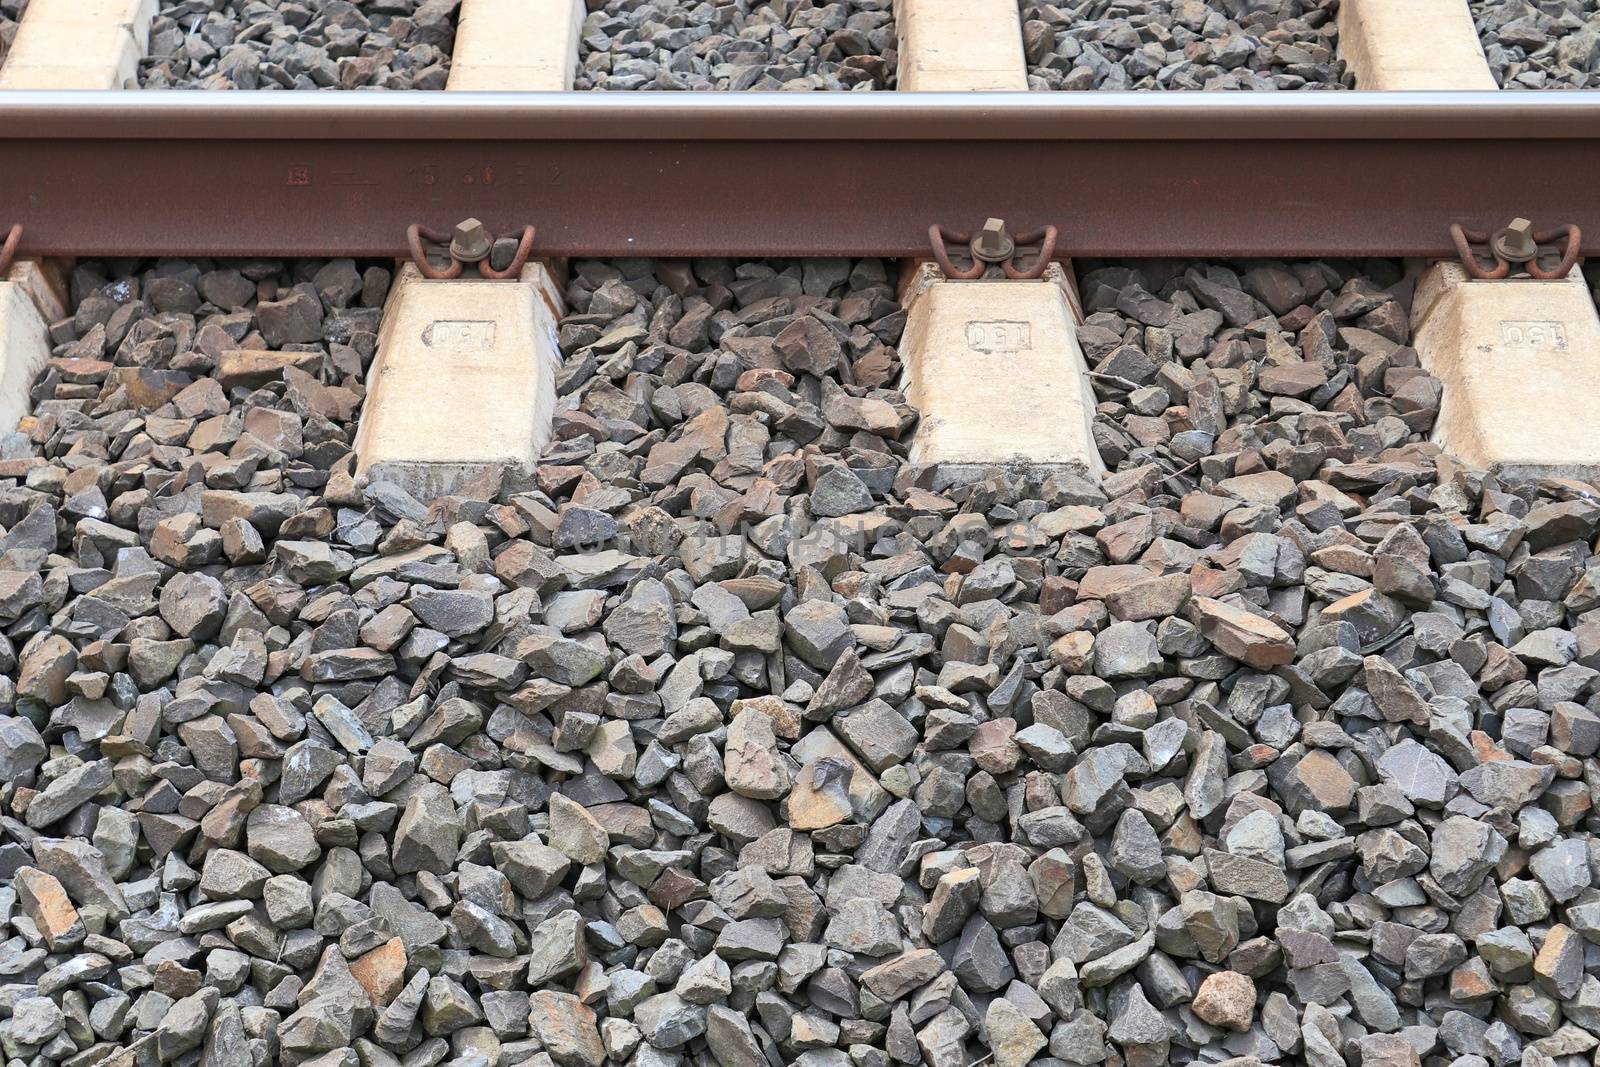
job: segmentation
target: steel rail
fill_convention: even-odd
[[[473,215],[501,234],[538,226],[537,255],[914,255],[926,253],[930,225],[964,230],[999,215],[1018,231],[1058,226],[1058,254],[1148,256],[1449,255],[1451,223],[1480,230],[1521,214],[1543,228],[1576,224],[1592,254],[1600,237],[1600,93],[948,94],[9,93],[0,93],[0,228],[20,223],[23,255],[404,255],[409,225],[442,228]]]

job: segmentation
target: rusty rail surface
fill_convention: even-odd
[[[985,93],[959,94],[37,93],[0,93],[0,230],[20,223],[22,255],[405,255],[409,225],[442,230],[471,215],[498,233],[538,227],[537,255],[926,255],[930,225],[964,231],[1001,216],[1017,231],[1058,227],[1057,256],[1449,255],[1451,223],[1478,230],[1519,214],[1543,227],[1576,224],[1593,254],[1600,229],[1600,94],[1394,93]]]

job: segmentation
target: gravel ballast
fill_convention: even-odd
[[[1070,0],[1057,4],[1020,0],[1029,86],[1035,90],[1247,90],[1338,89],[1352,87],[1353,80],[1337,55],[1336,0],[1094,0]]]
[[[1569,89],[1600,88],[1600,0],[1542,0],[1537,4],[1524,0],[1469,0],[1484,51],[1498,84],[1505,89]]]
[[[739,0],[689,3],[670,0],[609,0],[585,18],[574,89],[647,90],[865,91],[894,88],[896,80],[896,43],[892,0],[842,0],[826,4],[817,0]]]
[[[347,0],[283,0],[269,4],[253,0],[165,0],[151,26],[149,52],[140,65],[140,89],[265,90],[445,89],[461,0],[379,0],[361,5]]]
[[[1593,1050],[1600,1012],[1590,783],[1600,784],[1600,597],[1590,563],[1600,491],[1571,481],[1512,486],[1453,466],[1425,442],[1440,396],[1409,347],[1400,271],[1391,263],[1082,264],[1083,343],[1101,402],[1094,430],[1109,476],[994,474],[956,486],[904,460],[916,418],[897,389],[902,312],[880,261],[573,263],[555,439],[534,474],[427,507],[389,485],[357,482],[349,453],[389,272],[334,263],[82,265],[30,423],[0,442],[0,698],[1,1040],[11,1061],[229,1064],[871,1065],[1067,1064],[1564,1065]]]

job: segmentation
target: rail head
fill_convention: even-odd
[[[1600,92],[1531,93],[1471,92],[1207,93],[670,93],[443,93],[121,92],[0,92],[0,142],[29,139],[78,140],[553,140],[959,140],[1383,140],[1580,140],[1600,138]]]

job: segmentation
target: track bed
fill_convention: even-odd
[[[28,1067],[515,1067],[1013,1067],[1312,1064],[1316,1067],[1576,1067],[1600,1048],[1599,777],[1600,314],[1575,262],[1593,247],[1600,116],[1583,93],[1499,93],[1596,84],[1591,0],[1308,0],[852,0],[848,2],[35,0],[0,2],[0,142],[0,239],[15,216],[0,301],[0,1049]],[[1498,228],[1452,259],[1451,223]]]

